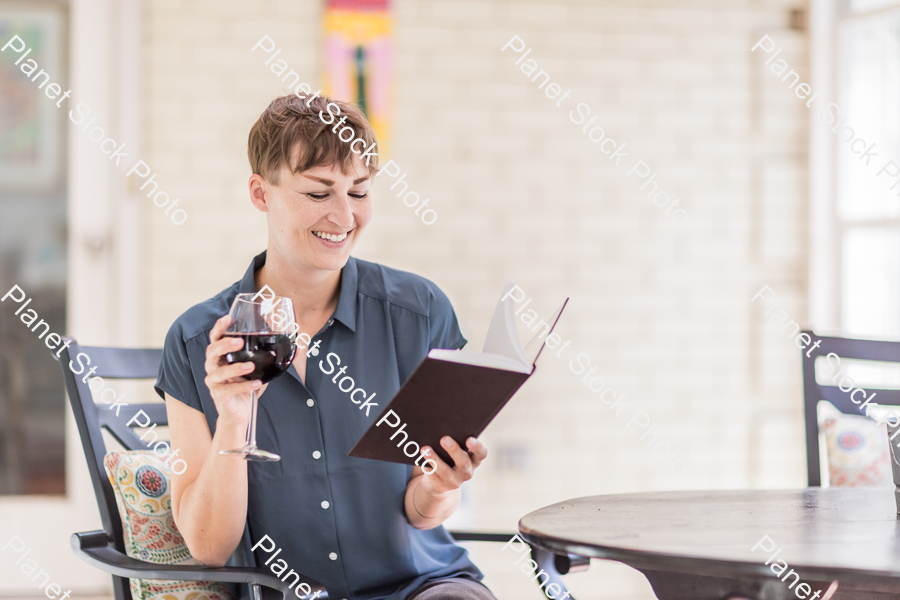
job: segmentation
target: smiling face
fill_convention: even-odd
[[[373,217],[373,204],[369,194],[371,180],[378,168],[377,151],[363,158],[363,151],[378,150],[375,135],[362,110],[354,105],[319,96],[304,100],[293,94],[274,99],[251,128],[248,140],[248,157],[253,174],[249,182],[251,200],[257,209],[267,214],[269,233],[267,261],[263,275],[298,294],[324,282],[328,285],[339,283],[339,276],[363,230]],[[334,114],[341,114],[341,122],[332,126],[324,115],[326,111],[334,120]],[[348,128],[353,134],[353,142],[346,140],[344,133]]]
[[[353,160],[347,174],[341,172],[339,165],[317,166],[293,174],[286,166],[282,168],[276,185],[268,182],[259,175],[252,175],[250,179],[250,192],[254,206],[267,214],[269,230],[269,246],[289,263],[307,271],[339,271],[346,263],[363,230],[373,217],[374,206],[370,195],[371,179],[370,172],[363,161]]]

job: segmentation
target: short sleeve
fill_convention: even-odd
[[[434,348],[455,350],[463,347],[468,342],[460,330],[457,317],[448,297],[437,286],[433,286],[433,298],[429,311],[429,350]]]
[[[195,385],[182,327],[179,320],[170,327],[166,337],[157,381],[154,387],[160,397],[165,398],[166,393],[185,404],[202,412],[202,408],[199,394]]]

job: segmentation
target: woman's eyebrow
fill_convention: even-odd
[[[304,174],[303,176],[312,180],[320,182],[326,185],[333,186],[335,182],[332,180],[326,178],[322,178],[314,176],[312,176]]]
[[[333,186],[335,182],[332,180],[325,178],[318,177],[304,174],[303,176],[312,180],[320,182],[326,185]],[[368,175],[354,181],[352,185],[356,185],[369,179]]]

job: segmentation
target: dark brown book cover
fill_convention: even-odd
[[[419,448],[429,445],[450,467],[455,464],[440,444],[440,439],[448,434],[465,450],[468,436],[478,436],[534,371],[524,373],[458,363],[426,357],[404,384],[392,400],[351,450],[349,456],[413,465],[419,453],[415,452],[412,457],[404,455],[403,448],[410,442],[416,442]],[[416,447],[410,444],[408,452],[414,451]],[[387,419],[377,425],[387,415]]]

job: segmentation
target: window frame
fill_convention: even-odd
[[[849,230],[871,228],[900,228],[900,217],[856,219],[844,219],[839,215],[837,203],[837,145],[835,136],[810,113],[809,142],[809,269],[808,274],[809,324],[817,333],[825,335],[846,335],[847,325],[845,321],[843,296],[845,281],[843,271],[844,239]],[[870,17],[900,9],[900,0],[895,0],[881,7],[853,12],[850,0],[813,0],[810,6],[810,78],[813,89],[820,90],[825,97],[835,102],[841,97],[839,76],[838,33],[840,25],[847,21]]]

